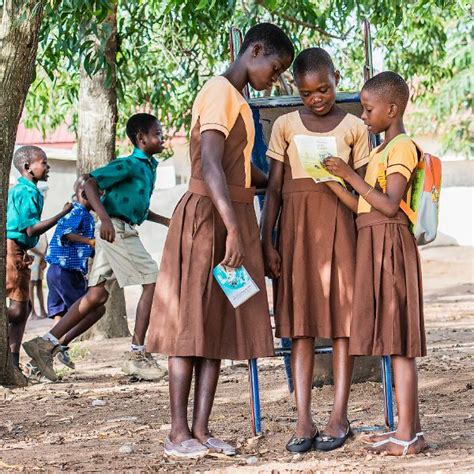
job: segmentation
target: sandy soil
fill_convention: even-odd
[[[169,410],[166,381],[158,383],[133,383],[120,372],[121,358],[129,343],[126,339],[77,343],[73,350],[78,358],[76,371],[66,373],[61,383],[35,385],[12,391],[0,388],[0,470],[48,471],[53,472],[61,470],[90,472],[117,471],[307,472],[356,471],[468,472],[474,470],[472,398],[473,373],[474,271],[474,249],[463,247],[425,249],[422,253],[425,276],[426,324],[430,355],[419,361],[422,423],[431,448],[424,454],[402,458],[377,457],[367,454],[362,441],[364,428],[383,424],[381,389],[379,384],[371,382],[353,385],[349,414],[353,427],[359,430],[355,438],[339,451],[326,454],[313,452],[303,456],[292,456],[283,447],[291,435],[295,419],[295,410],[287,389],[281,359],[268,359],[260,362],[260,375],[264,436],[259,439],[252,438],[248,397],[247,369],[243,364],[223,367],[211,425],[216,435],[236,443],[240,454],[233,458],[209,456],[198,462],[175,462],[163,459],[162,444],[169,428]],[[331,409],[332,387],[326,386],[313,391],[313,412],[318,423],[323,425]],[[48,326],[46,321],[30,321],[26,337],[43,333]],[[133,288],[126,293],[131,308],[138,292]],[[93,406],[93,400],[103,400],[103,406]]]

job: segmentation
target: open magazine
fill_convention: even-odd
[[[323,161],[326,158],[332,156],[338,156],[336,138],[333,136],[325,136],[295,135],[294,139],[303,168],[316,183],[331,181],[336,181],[344,185],[344,183],[342,179],[331,174],[324,168]]]

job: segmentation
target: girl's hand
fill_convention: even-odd
[[[353,171],[351,167],[343,160],[337,157],[329,157],[325,159],[324,158],[323,163],[324,167],[332,174],[345,180],[350,176]]]
[[[264,259],[265,269],[265,275],[270,278],[275,279],[280,277],[281,267],[281,258],[279,254],[275,248],[271,245],[264,245],[263,248]]]
[[[226,251],[225,256],[221,263],[223,265],[229,267],[236,268],[242,266],[245,257],[244,252],[244,248],[242,240],[239,232],[235,230],[228,232],[226,240]]]

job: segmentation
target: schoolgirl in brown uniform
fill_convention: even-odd
[[[267,153],[270,159],[270,173],[262,229],[264,256],[268,275],[277,280],[278,287],[275,313],[277,337],[292,338],[292,365],[298,418],[295,433],[286,446],[290,452],[305,452],[314,447],[321,450],[331,450],[341,446],[351,433],[347,418],[347,408],[352,370],[352,361],[348,355],[348,351],[355,266],[355,226],[352,212],[343,205],[324,182],[316,183],[303,168],[298,147],[301,137],[335,137],[338,151],[342,159],[353,169],[361,169],[368,162],[368,133],[361,119],[344,111],[335,104],[337,86],[339,75],[328,53],[320,48],[310,48],[300,53],[293,64],[294,77],[305,108],[281,116],[274,123]],[[314,360],[314,342],[316,337],[333,339],[333,359],[335,386],[335,397],[333,411],[326,427],[320,437],[311,415],[311,394]],[[274,249],[272,234],[281,207],[279,243]]]
[[[210,79],[197,95],[193,107],[190,144],[191,178],[188,191],[178,204],[172,218],[163,254],[154,300],[147,346],[153,351],[169,355],[169,379],[172,426],[165,444],[165,454],[180,457],[199,457],[211,450],[235,455],[235,448],[211,435],[208,425],[218,379],[221,359],[246,359],[273,355],[273,345],[264,278],[264,271],[259,232],[253,205],[255,186],[266,185],[266,177],[252,168],[250,160],[254,141],[254,128],[251,110],[241,92],[248,83],[256,90],[267,89],[291,63],[294,55],[293,45],[283,31],[274,25],[266,23],[254,26],[247,33],[237,59],[223,75]],[[214,278],[212,270],[220,263],[233,268],[243,264],[259,288],[259,292],[236,309],[233,308]],[[187,408],[193,370],[195,375],[194,409],[191,430],[187,420]]]
[[[351,355],[390,355],[392,361],[398,413],[398,425],[396,431],[372,438],[376,442],[370,449],[375,452],[396,455],[419,453],[426,446],[419,418],[417,368],[415,358],[426,355],[426,344],[424,328],[421,271],[420,261],[416,242],[410,231],[408,218],[399,208],[402,198],[410,203],[411,177],[418,162],[417,148],[410,138],[405,135],[403,116],[409,97],[409,87],[397,73],[384,72],[371,79],[365,84],[361,94],[361,100],[364,110],[362,117],[370,132],[377,133],[385,132],[384,144],[372,151],[364,180],[338,158],[330,158],[325,161],[328,170],[348,182],[361,196],[358,200],[337,185],[331,189],[358,215],[356,222],[358,232],[353,314],[351,326],[350,351]],[[383,180],[386,176],[386,193],[379,186],[379,162],[385,150]]]

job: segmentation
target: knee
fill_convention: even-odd
[[[89,304],[94,307],[97,307],[105,305],[108,299],[109,295],[106,289],[102,286],[100,287],[96,287],[88,291],[88,292],[84,297]]]
[[[25,303],[12,303],[8,309],[8,316],[10,324],[16,324],[23,323],[27,319],[30,306],[29,302]]]

